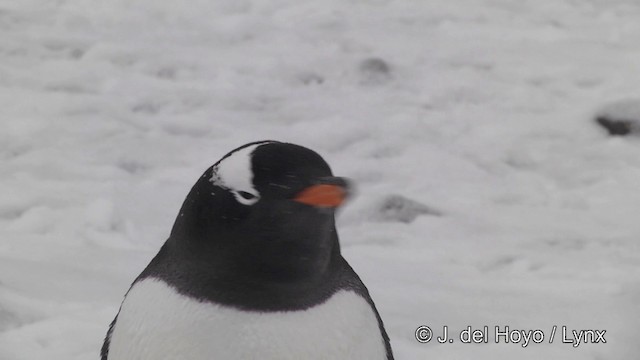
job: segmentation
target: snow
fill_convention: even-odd
[[[384,318],[397,359],[633,359],[640,351],[635,323],[640,314],[640,223],[637,219],[640,206],[640,144],[636,138],[610,137],[592,121],[602,105],[639,98],[640,6],[633,0],[537,1],[390,1],[196,0],[184,3],[145,0],[100,2],[27,0],[19,1],[0,1],[0,122],[0,360],[96,359],[106,330],[130,284],[165,241],[185,195],[204,170],[229,151],[251,141],[272,139],[305,145],[323,155],[337,175],[353,178],[359,193],[340,213],[339,228],[344,255],[365,281]],[[520,344],[463,344],[418,343],[413,334],[419,325],[430,325],[438,336],[444,324],[457,333],[470,325],[550,332],[554,325],[577,329],[606,329],[606,343],[573,345],[560,343]],[[390,196],[401,196],[438,211],[439,217],[425,212],[409,222],[383,220],[372,210]]]
[[[607,117],[616,120],[622,120],[633,121],[637,122],[640,117],[640,100],[636,99],[626,99],[622,100],[619,100],[609,104],[604,105],[598,112],[598,116]]]

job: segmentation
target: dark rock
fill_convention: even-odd
[[[417,217],[422,215],[441,216],[442,214],[438,211],[428,206],[400,195],[393,194],[387,196],[378,204],[374,218],[377,220],[395,222],[410,223],[414,221]]]
[[[299,81],[300,81],[305,85],[318,85],[324,83],[325,80],[323,76],[320,75],[313,72],[306,72],[302,73],[300,73],[297,77]]]
[[[595,119],[597,123],[607,130],[612,136],[640,135],[640,99],[630,99],[626,100],[618,101],[605,106],[598,112]]]
[[[369,58],[362,61],[359,66],[359,70],[363,79],[363,83],[370,84],[378,84],[383,83],[387,81],[391,78],[391,68],[389,64],[384,60],[380,58]]]
[[[597,123],[604,127],[608,131],[610,135],[618,136],[622,136],[627,135],[632,132],[632,128],[635,126],[633,122],[629,120],[613,119],[603,116],[598,116],[596,119]]]
[[[144,172],[149,169],[147,165],[140,162],[135,161],[131,160],[122,160],[118,162],[117,166],[121,169],[131,174],[136,174]]]

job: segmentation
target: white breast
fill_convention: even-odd
[[[145,279],[134,286],[126,296],[112,334],[108,360],[172,360],[261,359],[265,360],[308,359],[386,359],[385,348],[373,310],[363,298],[350,291],[339,291],[321,305],[302,311],[274,312],[248,312],[205,302],[199,302],[178,293],[164,282],[154,279]]]

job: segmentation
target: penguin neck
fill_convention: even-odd
[[[197,264],[197,269],[219,279],[228,276],[238,281],[254,281],[280,283],[311,282],[320,281],[331,268],[331,262],[341,257],[339,242],[333,219],[322,228],[305,234],[274,231],[267,231],[259,235],[249,232],[241,231],[236,228],[230,229],[218,225],[205,232],[192,232],[193,226],[185,226],[189,222],[188,218],[179,216],[167,242],[172,254],[180,259],[181,264]]]
[[[332,260],[340,258],[340,250],[337,232],[333,229],[323,237],[313,238],[297,238],[290,236],[269,238],[261,237],[249,237],[245,234],[227,233],[223,231],[218,231],[210,237],[202,238],[193,238],[191,234],[184,234],[173,231],[166,244],[172,248],[171,253],[180,258],[180,263],[185,264],[190,263],[198,266],[199,271],[205,272],[216,278],[232,277],[236,280],[254,281],[279,283],[314,282],[324,277],[331,267]]]
[[[322,281],[331,270],[332,261],[340,256],[340,251],[337,234],[334,228],[331,232],[327,231],[325,237],[311,238],[296,238],[271,240],[267,239],[258,240],[270,242],[269,246],[243,246],[242,251],[235,254],[242,254],[235,259],[236,264],[235,269],[250,279],[258,279],[258,281],[285,284],[292,284],[301,283],[310,284]]]
[[[339,289],[339,280],[342,275],[344,262],[340,254],[337,235],[333,232],[331,239],[333,246],[329,247],[326,261],[321,268],[314,266],[307,268],[294,261],[295,266],[284,267],[280,266],[272,267],[267,264],[256,265],[247,260],[243,261],[226,256],[224,251],[217,252],[214,248],[188,246],[191,242],[179,237],[178,234],[169,238],[159,253],[139,279],[151,276],[162,279],[181,293],[203,300],[248,310],[267,311],[278,311],[308,308],[324,301]]]

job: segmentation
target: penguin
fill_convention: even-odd
[[[352,193],[350,182],[345,178],[333,176],[330,167],[320,155],[310,149],[294,144],[269,140],[249,143],[231,151],[204,172],[185,199],[168,238],[157,254],[132,284],[125,296],[118,313],[109,327],[101,352],[101,360],[228,360],[233,359],[294,360],[347,359],[393,360],[392,349],[380,315],[365,285],[341,254],[334,213]]]

